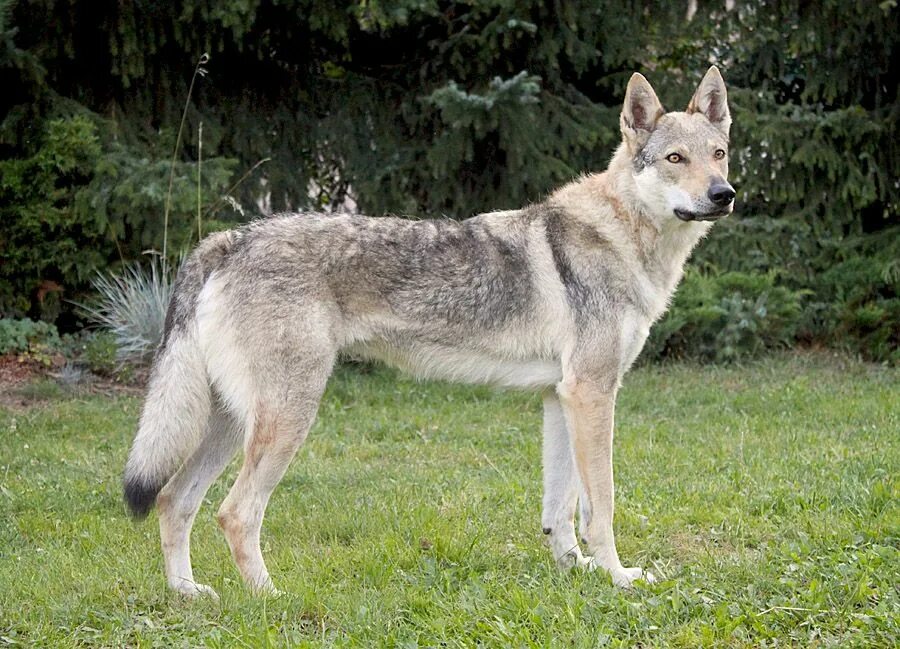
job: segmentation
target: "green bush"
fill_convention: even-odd
[[[761,277],[774,271],[782,285],[727,287],[691,276],[673,312],[653,335],[654,354],[729,359],[796,342],[837,345],[874,360],[898,362],[897,244],[891,254],[873,248],[899,238],[900,96],[895,62],[900,36],[899,3],[787,2],[698,3],[689,25],[683,3],[463,2],[422,1],[337,3],[303,0],[210,3],[123,3],[99,24],[90,3],[57,0],[35,3],[0,0],[0,68],[4,76],[0,133],[0,315],[55,321],[64,332],[79,324],[69,305],[85,300],[91,276],[125,269],[147,249],[182,250],[203,233],[246,219],[240,203],[274,209],[338,208],[349,199],[364,213],[461,216],[535,201],[582,171],[602,169],[619,137],[619,111],[629,73],[649,71],[653,85],[672,107],[683,107],[710,61],[718,61],[726,78],[733,117],[730,181],[738,188],[738,214],[715,228],[694,262],[710,276],[729,270]],[[200,68],[198,33],[214,58]],[[805,294],[800,316],[780,311]],[[233,187],[235,169],[248,172]],[[194,90],[182,120],[188,86]]]
[[[107,332],[91,332],[85,337],[81,359],[92,373],[102,376],[113,376],[118,371],[120,364],[117,358],[118,347],[114,336]]]
[[[84,283],[95,269],[106,264],[108,255],[115,249],[100,225],[92,218],[79,219],[72,211],[72,202],[78,189],[86,184],[101,153],[95,126],[85,118],[77,117],[69,120],[49,120],[38,150],[31,157],[0,162],[0,248],[4,261],[0,275],[0,310],[6,315],[23,315],[31,311],[51,321],[59,314],[43,312],[43,300],[33,299],[40,286],[49,282],[58,287]]]
[[[96,272],[139,257],[146,248],[163,248],[163,213],[167,198],[171,160],[161,152],[154,158],[139,144],[128,146],[109,137],[105,130],[108,126],[100,117],[85,112],[46,121],[28,157],[0,160],[0,254],[5,262],[0,267],[0,315],[18,317],[28,315],[52,322],[86,292]],[[232,160],[211,157],[205,160],[198,197],[197,165],[183,162],[175,163],[168,240],[169,250],[187,248],[197,237],[196,213],[199,200],[204,209],[218,200],[235,166]]]
[[[794,340],[801,322],[802,302],[807,292],[777,285],[774,273],[760,274],[729,272],[715,277],[694,271],[688,272],[668,313],[653,329],[643,354],[643,358],[686,358],[726,362],[754,356],[765,350],[790,346]]]
[[[0,319],[0,355],[9,354],[26,353],[37,350],[54,350],[60,347],[61,341],[56,327],[52,324],[41,321],[33,321],[29,319],[11,319]]]
[[[854,257],[833,267],[822,275],[817,287],[817,297],[828,306],[824,309],[826,317],[820,336],[826,338],[831,345],[851,350],[870,360],[900,364],[900,267],[895,256],[888,253],[873,257]]]

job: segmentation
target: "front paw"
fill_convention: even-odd
[[[580,549],[576,548],[565,553],[556,559],[556,563],[560,570],[567,571],[574,568],[589,569],[591,558],[583,556]]]
[[[218,601],[219,597],[215,590],[210,586],[187,580],[180,580],[169,585],[173,591],[188,599],[197,599],[205,597],[212,599],[214,601]]]

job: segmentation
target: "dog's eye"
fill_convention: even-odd
[[[671,163],[679,163],[684,160],[683,156],[677,153],[671,153],[666,156],[666,160]]]
[[[720,160],[724,158],[726,154],[724,150],[722,149],[717,149],[714,153],[714,158]]]

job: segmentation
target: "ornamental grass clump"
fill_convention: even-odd
[[[148,264],[132,263],[117,271],[97,275],[91,282],[98,295],[94,303],[79,305],[82,313],[91,323],[113,335],[117,348],[117,360],[121,363],[143,364],[149,361],[162,338],[166,313],[172,292],[174,279],[177,269],[161,256],[153,255]]]

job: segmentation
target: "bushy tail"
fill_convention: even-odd
[[[194,337],[183,334],[176,334],[170,338],[157,356],[151,375],[148,391],[137,432],[131,448],[124,475],[124,494],[128,507],[135,517],[143,519],[154,505],[157,494],[177,470],[185,458],[196,448],[206,427],[210,408],[210,393],[204,364]]]
[[[204,360],[196,335],[194,323],[197,298],[210,273],[219,265],[232,245],[230,232],[211,235],[201,243],[180,269],[167,312],[164,337],[153,364],[146,399],[124,473],[124,497],[130,511],[136,519],[145,517],[155,503],[158,494],[182,463],[197,446],[206,430],[210,409],[211,392]]]

